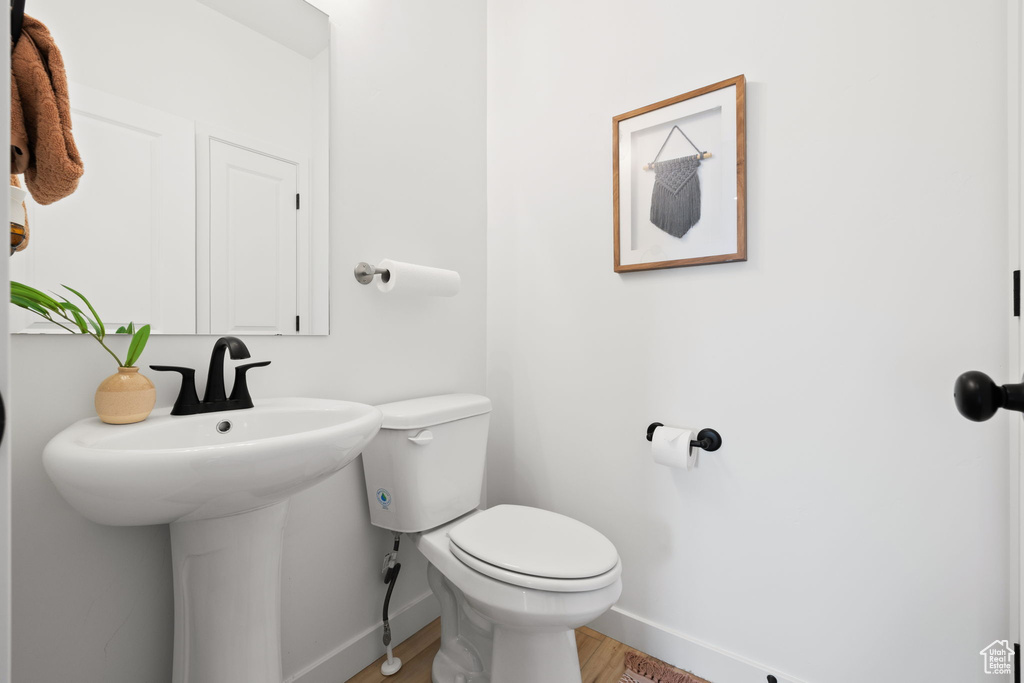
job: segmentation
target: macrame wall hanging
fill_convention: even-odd
[[[701,192],[698,170],[702,160],[712,157],[711,152],[701,151],[678,126],[674,124],[652,163],[643,166],[644,170],[652,170],[656,173],[650,212],[650,221],[657,227],[674,237],[681,238],[701,219]],[[658,160],[676,130],[695,148],[696,154],[663,161]]]
[[[614,272],[621,273],[746,260],[746,185],[745,77],[740,75],[612,117],[612,184]],[[715,156],[697,147],[697,143],[711,144]]]

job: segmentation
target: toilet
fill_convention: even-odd
[[[362,454],[371,521],[377,527],[407,534],[428,561],[428,582],[441,607],[441,644],[432,666],[432,683],[581,683],[574,630],[608,610],[621,594],[621,563],[614,545],[599,532],[570,517],[531,507],[504,504],[480,511],[480,505],[491,402],[487,397],[470,394],[452,394],[401,401],[378,406],[384,415],[381,430]]]

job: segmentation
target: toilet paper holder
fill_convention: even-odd
[[[361,261],[354,269],[354,274],[355,278],[360,284],[367,285],[371,283],[375,275],[380,275],[383,282],[388,282],[390,278],[390,271],[385,268],[381,268]]]
[[[690,447],[697,447],[710,452],[718,450],[722,445],[722,437],[717,431],[711,428],[704,428],[698,432],[697,439],[690,442]],[[663,423],[655,422],[648,426],[645,438],[649,441],[653,441],[653,435],[656,429],[663,426]]]

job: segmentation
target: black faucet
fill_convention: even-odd
[[[171,411],[170,415],[186,415],[252,408],[253,404],[247,386],[246,373],[250,368],[267,366],[272,361],[265,361],[236,366],[233,386],[230,396],[226,396],[223,376],[224,352],[228,351],[232,360],[239,360],[249,358],[250,354],[244,343],[236,337],[222,337],[216,341],[211,356],[205,393],[202,401],[199,400],[195,383],[195,369],[175,366],[151,365],[151,369],[157,371],[172,371],[182,373],[182,382],[179,394]]]

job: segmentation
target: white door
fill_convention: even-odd
[[[1008,195],[1007,210],[1009,255],[1003,291],[971,291],[979,298],[1006,301],[1007,316],[1014,315],[1009,325],[1008,374],[1001,371],[990,378],[980,372],[968,372],[957,379],[954,395],[961,414],[974,420],[986,420],[998,413],[1009,413],[1004,417],[1009,433],[1010,510],[1009,571],[1010,622],[1006,634],[998,634],[993,645],[1019,649],[1024,628],[1024,465],[1024,377],[1024,309],[1019,284],[1020,270],[1024,264],[1024,210],[1024,105],[1024,17],[1021,0],[1007,2],[1008,35],[1007,159]],[[1020,671],[1019,653],[1009,655],[1009,661]],[[992,487],[1006,486],[1007,482],[993,480]],[[1007,680],[1007,676],[992,676],[992,680]],[[979,339],[984,339],[985,330],[978,330]],[[985,454],[996,458],[1002,454]]]
[[[201,259],[201,268],[208,268],[209,292],[199,291],[199,297],[208,299],[208,327],[203,330],[204,320],[199,320],[200,332],[247,334],[295,334],[297,310],[297,229],[299,164],[211,137],[209,141],[209,260]]]
[[[10,260],[10,277],[39,289],[67,294],[61,287],[64,283],[86,294],[104,316],[108,328],[127,323],[150,324],[154,333],[190,333],[195,331],[195,157],[193,121],[74,83],[70,86],[75,139],[87,166],[75,194],[51,205],[41,206],[27,199],[31,246]],[[52,325],[20,309],[11,309],[12,332],[56,331]]]

